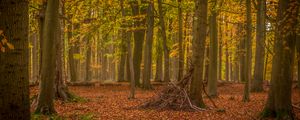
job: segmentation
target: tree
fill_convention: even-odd
[[[157,82],[162,82],[163,66],[163,60],[162,56],[163,58],[163,53],[161,41],[158,37],[157,39],[156,46],[156,53],[157,51],[156,56],[156,67],[155,76],[154,80]],[[160,33],[157,33],[159,36],[161,32],[158,32]]]
[[[147,10],[147,28],[146,41],[144,53],[144,63],[143,80],[143,88],[149,90],[147,89],[152,89],[152,87],[150,81],[151,77],[152,55],[152,48],[153,38],[154,20],[154,5],[153,0],[152,0],[147,4],[149,4]]]
[[[183,76],[184,64],[184,60],[183,47],[182,43],[183,45],[183,26],[182,11],[182,7],[181,3],[182,4],[181,0],[178,0],[178,18],[179,35],[178,33],[179,37],[179,44],[178,49],[179,47],[178,51],[179,49],[178,53],[179,51],[178,66],[178,76],[177,80],[181,80]]]
[[[91,81],[92,79],[92,75],[91,66],[90,68],[91,64],[91,54],[92,56],[91,49],[91,38],[92,38],[90,33],[87,33],[84,37],[85,42],[86,40],[86,57],[85,72],[85,81]],[[88,12],[89,10],[89,12],[87,16],[89,17],[87,18],[91,18],[91,13],[93,12],[91,8],[89,8]],[[91,5],[92,3],[90,0],[88,4]]]
[[[44,27],[43,32],[43,39],[42,62],[43,63],[42,67],[41,76],[40,91],[39,93],[37,106],[35,111],[36,113],[49,114],[55,113],[54,104],[53,106],[54,92],[54,83],[55,79],[56,61],[56,41],[58,38],[56,31],[57,32],[59,28],[59,0],[52,0],[48,1],[46,10]]]
[[[64,101],[69,101],[71,98],[72,97],[63,79],[63,60],[64,56],[62,55],[63,53],[63,45],[62,32],[62,28],[61,21],[60,18],[57,27],[58,27],[55,32],[56,34],[55,42],[56,46],[56,65],[55,76],[54,93],[55,91],[54,95],[56,99],[60,99]],[[60,10],[62,10],[61,8]]]
[[[76,39],[74,40],[75,42],[72,41],[72,37],[74,33],[72,33],[72,24],[69,24],[68,27],[68,31],[67,35],[69,40],[69,43],[73,43],[74,44],[70,44],[69,53],[68,60],[70,72],[70,78],[71,82],[75,82],[78,81],[79,77],[78,72],[78,60],[75,59],[74,55],[79,53],[78,42],[80,42]]]
[[[29,21],[28,10],[28,2],[25,0],[1,0],[0,3],[0,40],[1,40],[0,47],[2,51],[0,54],[0,75],[0,97],[1,95],[0,104],[1,107],[0,112],[0,119],[7,120],[30,120],[29,90],[29,63],[28,59],[29,55],[28,46],[28,25]],[[13,49],[8,51],[8,48]],[[9,41],[10,43],[6,42]]]
[[[244,92],[243,101],[246,102],[250,101],[249,94],[250,91],[249,86],[249,82],[251,78],[251,69],[252,65],[251,60],[251,54],[252,44],[251,46],[252,38],[252,27],[251,10],[251,0],[246,0],[246,40],[244,44],[245,44],[245,56],[246,56],[244,68],[245,69],[244,72],[243,76],[242,76],[245,82]]]
[[[297,60],[298,66],[298,82],[297,86],[300,90],[300,59],[299,61],[300,55],[300,35],[297,35],[297,36],[296,40],[297,38],[296,42],[297,56],[298,60],[297,58],[298,62]]]
[[[134,32],[134,40],[133,57],[134,73],[135,77],[134,75],[136,86],[140,86],[140,71],[141,71],[140,67],[142,59],[143,44],[144,42],[145,30],[138,27],[141,27],[145,25],[145,18],[139,18],[142,20],[136,20],[134,23],[134,27],[135,25],[136,29]],[[130,2],[132,9],[133,16],[143,15],[146,14],[146,1],[144,0],[142,0],[141,6],[139,6],[139,4],[137,0],[134,0]]]
[[[209,53],[210,51],[209,58],[209,67],[208,84],[208,95],[211,96],[217,96],[217,78],[218,80],[216,73],[217,73],[218,61],[217,63],[218,57],[218,42],[217,17],[217,0],[214,0],[213,3],[213,7],[211,13],[212,11],[210,18],[209,16],[210,22],[210,42]]]
[[[204,56],[205,42],[207,27],[207,17],[208,1],[206,0],[195,0],[195,11],[194,22],[194,26],[193,31],[194,29],[193,50],[193,56],[192,60],[193,60],[194,73],[192,77],[192,80],[190,88],[190,97],[193,104],[199,107],[204,107],[205,105],[203,101],[202,95],[203,83],[203,68]]]
[[[126,31],[127,30],[122,30],[122,39],[120,45],[120,50],[121,54],[119,67],[118,76],[118,82],[120,82],[125,81],[124,72],[125,72],[125,68],[126,54],[125,55],[126,51]],[[122,15],[122,17],[126,17],[126,11],[124,7],[124,1],[122,0],[120,0],[120,4]],[[124,20],[122,25],[120,26],[124,29],[125,29],[126,24],[125,26],[124,23],[125,22],[127,21]]]
[[[166,30],[164,18],[163,12],[162,8],[163,10],[162,4],[162,0],[158,0],[158,4],[159,18],[160,28],[162,36],[163,41],[164,61],[164,73],[163,77],[164,82],[169,82],[170,80],[169,65],[170,64],[169,61],[169,49],[167,45],[167,41]]]
[[[256,22],[257,20],[256,27],[256,47],[255,64],[254,73],[254,77],[253,81],[251,85],[251,91],[254,92],[262,92],[263,90],[264,69],[265,50],[264,46],[265,38],[266,24],[265,26],[266,4],[266,0],[257,0],[257,10],[256,15],[257,13],[257,17]]]
[[[281,119],[290,120],[294,119],[293,115],[291,99],[292,74],[292,70],[294,61],[296,40],[295,27],[294,25],[297,23],[297,19],[299,6],[299,2],[296,0],[279,0],[278,5],[277,13],[275,34],[274,55],[272,66],[271,87],[269,91],[267,101],[265,105],[263,113],[263,117],[277,117],[277,119]]]

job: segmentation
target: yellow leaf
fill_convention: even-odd
[[[0,35],[4,34],[3,33],[3,30],[0,30]]]
[[[10,44],[12,43],[7,43],[8,48],[12,50],[14,49],[14,45]]]

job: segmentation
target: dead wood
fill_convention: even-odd
[[[205,109],[197,107],[198,106],[193,105],[190,99],[187,90],[188,92],[188,88],[191,81],[192,75],[194,70],[195,69],[191,68],[184,78],[178,82],[171,82],[161,91],[155,96],[153,97],[149,100],[139,106],[139,108],[148,109],[163,109],[180,110],[184,110],[201,111],[205,110]]]

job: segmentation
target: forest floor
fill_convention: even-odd
[[[210,109],[203,111],[195,112],[183,111],[161,110],[139,109],[131,109],[141,104],[153,96],[164,86],[156,85],[155,90],[147,91],[137,88],[136,99],[130,100],[128,99],[129,91],[129,84],[100,86],[101,85],[91,86],[70,86],[69,88],[71,92],[85,99],[76,103],[72,102],[67,102],[55,101],[55,107],[58,114],[56,118],[75,120],[97,120],[99,119],[104,120],[115,119],[119,120],[124,119],[151,119],[164,120],[168,119],[177,120],[193,119],[212,120],[252,120],[257,119],[265,104],[267,97],[267,91],[260,93],[251,93],[250,102],[246,103],[242,102],[243,92],[243,84],[233,84],[224,84],[218,88],[219,97],[213,99],[219,109],[214,108],[212,104],[207,97],[203,98],[205,102]],[[292,101],[300,107],[300,90],[296,89],[293,89],[293,94]],[[31,87],[31,95],[35,95],[38,91],[38,87]],[[300,119],[300,109],[294,109],[297,118]],[[265,90],[269,89],[266,85]]]

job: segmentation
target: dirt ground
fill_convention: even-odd
[[[251,93],[250,102],[246,103],[242,102],[243,90],[243,84],[226,84],[218,88],[218,92],[219,96],[213,99],[219,109],[213,108],[212,104],[206,96],[204,99],[205,103],[210,109],[204,111],[196,112],[181,111],[163,110],[159,110],[131,109],[139,105],[151,97],[163,87],[161,86],[155,86],[155,90],[149,91],[145,91],[137,88],[136,99],[130,100],[128,99],[129,91],[129,85],[109,86],[83,86],[69,87],[70,91],[75,94],[85,99],[76,103],[72,102],[67,102],[55,101],[55,107],[59,117],[56,119],[84,120],[108,120],[112,119],[119,120],[128,119],[132,120],[141,119],[172,120],[242,120],[255,120],[258,116],[262,110],[266,101],[267,97],[267,91],[260,93]],[[293,103],[300,106],[300,91],[296,89],[293,89]],[[37,87],[31,87],[31,95],[37,94]],[[296,117],[300,120],[300,110],[294,108],[294,112],[298,115]]]

